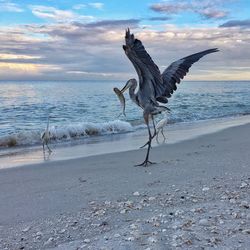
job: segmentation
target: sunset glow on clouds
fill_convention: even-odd
[[[148,1],[129,1],[125,3],[113,1],[92,2],[84,1],[31,1],[25,0],[21,1],[0,0],[0,79],[19,80],[48,80],[52,79],[59,80],[109,79],[125,79],[137,76],[136,72],[124,53],[122,46],[124,42],[124,30],[129,27],[137,38],[141,40],[149,53],[161,71],[172,62],[190,54],[210,48],[218,47],[220,52],[208,56],[192,67],[191,73],[186,79],[191,80],[245,80],[250,79],[250,18],[248,9],[249,1],[245,0],[214,0]]]

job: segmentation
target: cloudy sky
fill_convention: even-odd
[[[210,48],[218,47],[221,52],[207,56],[193,66],[186,80],[250,80],[250,21],[249,0],[182,0],[178,1],[148,0],[141,1],[129,0],[124,1],[106,0],[100,2],[79,0],[0,0],[0,80],[58,80],[113,79],[123,80],[137,76],[136,72],[122,50],[122,45],[124,41],[124,32],[127,27],[141,40],[161,71],[172,62],[190,54]]]

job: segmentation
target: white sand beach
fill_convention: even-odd
[[[125,249],[214,249],[249,249],[250,219],[250,152],[250,123],[243,125],[231,127],[220,131],[179,142],[163,145],[152,149],[150,159],[158,163],[145,168],[133,166],[140,162],[145,158],[145,150],[140,149],[58,161],[54,161],[0,170],[0,249]]]

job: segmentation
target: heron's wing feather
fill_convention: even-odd
[[[140,88],[144,86],[141,85],[146,83],[145,79],[149,80],[150,79],[155,91],[155,94],[160,93],[164,90],[164,88],[161,74],[159,69],[145,49],[141,41],[137,39],[135,39],[133,34],[130,34],[129,28],[126,32],[125,41],[126,41],[126,45],[122,46],[127,56],[134,66],[137,72],[139,79],[140,84]]]
[[[166,68],[162,74],[163,83],[165,87],[164,91],[161,94],[162,97],[165,97],[170,98],[173,93],[177,88],[177,87],[176,83],[180,83],[180,82],[188,72],[193,63],[197,62],[199,59],[208,54],[220,51],[216,48],[212,49],[210,49],[197,53],[188,56],[178,60],[174,62],[167,68]]]

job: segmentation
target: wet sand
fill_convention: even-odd
[[[0,169],[47,162],[65,160],[110,153],[121,152],[137,149],[144,144],[146,139],[148,136],[147,129],[141,129],[130,133],[118,134],[111,134],[104,136],[99,136],[87,137],[81,140],[72,141],[71,143],[52,144],[49,146],[53,149],[53,154],[43,154],[42,145],[31,147],[25,147],[11,148],[1,151],[0,158]],[[250,115],[243,116],[227,118],[214,119],[201,121],[172,124],[168,124],[164,130],[167,137],[167,144],[170,144],[194,138],[202,135],[216,132],[226,128],[232,127],[249,123],[250,121]],[[154,140],[152,144],[154,147],[159,145]],[[159,139],[160,143],[164,140],[160,134]]]
[[[0,170],[0,249],[160,249],[211,249],[215,247],[219,249],[248,249],[250,229],[250,152],[250,123],[225,129],[221,131],[180,142],[153,147],[150,159],[158,163],[147,168],[133,166],[144,159],[146,151],[141,149],[60,161],[54,161],[14,168]]]

